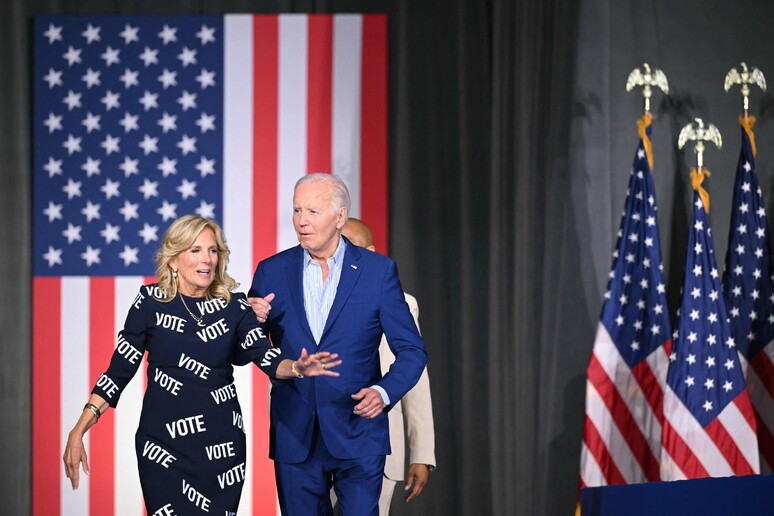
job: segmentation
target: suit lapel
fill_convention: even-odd
[[[362,269],[358,263],[361,256],[361,249],[351,243],[345,238],[347,245],[345,250],[344,261],[335,297],[329,313],[321,339],[320,344],[324,341],[326,335],[335,321],[349,297],[358,279]]]
[[[286,276],[288,279],[289,287],[292,303],[295,309],[303,330],[308,336],[313,343],[315,340],[307,319],[304,302],[303,281],[303,265],[304,251],[299,244],[295,249],[287,263],[287,272]]]

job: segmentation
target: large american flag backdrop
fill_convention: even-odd
[[[110,411],[85,437],[92,473],[81,477],[81,489],[73,491],[65,477],[61,457],[67,434],[80,414],[94,381],[106,367],[127,311],[140,283],[153,281],[153,256],[165,228],[176,217],[193,211],[221,222],[232,252],[229,271],[245,288],[259,259],[296,244],[291,221],[292,186],[301,174],[329,170],[346,180],[353,198],[352,214],[370,223],[378,247],[387,250],[387,24],[382,15],[233,15],[222,17],[42,17],[35,19],[33,366],[33,515],[144,514],[133,441],[145,385],[142,369],[128,386],[116,411]],[[240,510],[241,514],[276,514],[273,467],[268,458],[268,380],[255,368],[237,368],[237,386],[248,431],[248,468]]]

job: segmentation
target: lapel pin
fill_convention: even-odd
[[[356,270],[357,268],[357,266],[353,264],[351,264],[351,267]]]

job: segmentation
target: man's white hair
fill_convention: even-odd
[[[348,189],[343,180],[336,175],[322,172],[317,172],[301,177],[296,183],[293,191],[302,185],[322,183],[326,183],[330,185],[332,190],[332,200],[333,204],[332,208],[336,211],[343,207],[347,209],[347,213],[349,213],[350,207],[350,197]]]

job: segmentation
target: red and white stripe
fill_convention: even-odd
[[[142,514],[143,508],[134,449],[134,434],[138,424],[145,383],[145,364],[124,391],[117,411],[109,411],[87,435],[85,440],[91,471],[90,475],[80,474],[80,489],[73,491],[64,473],[62,455],[69,431],[77,420],[96,378],[106,369],[114,348],[117,330],[122,328],[130,305],[143,282],[151,282],[154,278],[132,277],[66,277],[62,278],[35,278],[33,288],[34,303],[33,370],[33,459],[34,481],[33,514]]]
[[[352,199],[351,215],[364,219],[373,230],[376,247],[387,251],[387,30],[385,15],[234,15],[225,17],[224,187],[223,229],[232,252],[228,271],[248,290],[257,261],[298,243],[292,225],[292,188],[302,174],[319,171],[334,172],[347,182]],[[127,387],[116,411],[109,412],[88,434],[86,440],[92,471],[91,476],[81,475],[81,489],[73,491],[65,477],[61,458],[67,435],[80,414],[94,381],[107,367],[119,331],[139,286],[153,278],[131,277],[107,278],[35,278],[33,283],[33,515],[88,514],[144,515],[144,509],[138,480],[134,441],[144,388],[144,369]],[[236,368],[236,382],[248,435],[248,467],[239,514],[278,514],[273,466],[268,458],[268,379],[255,367]]]
[[[761,473],[770,473],[774,471],[774,341],[756,354],[747,362],[741,354],[739,354],[745,374],[747,387],[755,413],[758,439]]]
[[[292,225],[292,194],[294,184],[302,174],[321,171],[332,172],[346,181],[353,201],[350,214],[364,219],[373,229],[378,245],[387,245],[386,18],[355,15],[333,16],[226,16],[225,170],[224,230],[233,254],[229,271],[247,290],[257,262],[279,251],[298,244]],[[248,474],[239,513],[264,515],[267,507],[276,505],[273,466],[268,459],[268,381],[257,369],[240,370],[237,382],[246,422],[253,435]]]
[[[759,466],[755,422],[749,395],[745,390],[731,403],[704,429],[669,386],[668,386],[664,396],[664,419],[661,473],[663,480],[680,480],[693,478],[718,477],[755,474],[759,471]]]
[[[623,359],[604,325],[599,323],[593,351],[587,371],[586,398],[586,416],[584,426],[584,438],[581,455],[581,487],[657,481],[659,477],[659,463],[661,440],[662,399],[668,364],[668,354],[672,344],[669,340],[631,370]]]

